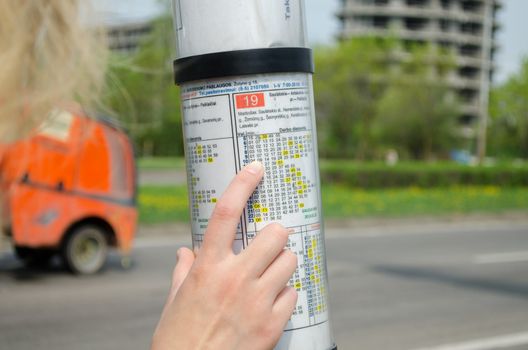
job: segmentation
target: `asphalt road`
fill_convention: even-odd
[[[139,169],[138,181],[140,185],[146,185],[169,186],[182,185],[186,184],[187,179],[185,170],[169,169],[163,170],[155,169],[151,170]]]
[[[340,349],[418,349],[443,350],[528,349],[528,220],[503,221],[379,225],[351,228],[330,227],[327,232],[327,245],[332,319],[337,343]],[[165,297],[176,248],[187,241],[187,235],[169,236],[160,235],[150,236],[147,231],[138,239],[134,257],[134,266],[129,270],[121,269],[117,256],[112,256],[104,273],[97,276],[84,278],[72,277],[57,266],[46,270],[36,271],[23,268],[7,253],[0,255],[0,349],[147,349]]]

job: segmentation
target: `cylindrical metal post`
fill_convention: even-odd
[[[174,14],[178,48],[178,57],[175,62],[175,80],[181,87],[183,121],[193,241],[194,246],[200,246],[211,214],[217,200],[235,174],[252,161],[261,161],[266,169],[264,179],[249,201],[239,224],[233,249],[239,251],[245,248],[264,226],[272,222],[279,222],[290,230],[289,248],[299,256],[298,268],[290,282],[299,294],[297,306],[276,349],[285,350],[325,350],[336,349],[331,330],[328,311],[328,288],[320,189],[312,79],[313,67],[311,50],[306,48],[304,6],[303,0],[174,0]]]

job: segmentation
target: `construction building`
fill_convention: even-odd
[[[467,137],[478,140],[478,153],[482,156],[485,152],[485,132],[487,123],[489,94],[490,86],[495,68],[493,63],[496,50],[495,34],[499,27],[495,16],[502,5],[502,0],[342,0],[342,5],[338,15],[342,25],[340,36],[343,40],[363,36],[392,37],[411,44],[426,44],[447,49],[455,59],[456,69],[448,78],[449,85],[457,94],[462,104],[460,120]]]
[[[108,44],[110,49],[115,52],[123,54],[132,54],[137,51],[142,40],[151,32],[153,27],[152,20],[146,19],[141,20],[121,20],[109,21],[106,25]]]

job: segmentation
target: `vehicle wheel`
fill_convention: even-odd
[[[84,225],[73,230],[67,237],[62,248],[62,258],[67,268],[75,274],[93,274],[97,272],[102,268],[106,261],[108,248],[108,243],[103,230],[97,226],[89,225]]]

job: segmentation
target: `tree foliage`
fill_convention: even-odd
[[[381,158],[387,149],[397,149],[401,155],[417,159],[430,159],[446,154],[454,145],[458,107],[446,84],[447,75],[453,67],[449,54],[427,47],[413,47],[403,51],[403,44],[395,40],[370,38],[366,37],[343,42],[334,47],[316,49],[315,100],[319,119],[320,143],[321,154],[328,157],[364,159]]]
[[[173,82],[172,60],[175,56],[175,43],[171,17],[162,17],[155,21],[151,32],[142,43],[137,53],[130,57],[115,54],[112,58],[105,104],[123,121],[130,131],[138,147],[139,154],[148,156],[155,155],[182,155],[183,153],[179,88]]]
[[[377,113],[376,109],[377,103],[383,95],[386,83],[384,77],[388,76],[389,68],[388,64],[389,53],[393,43],[387,40],[379,40],[372,38],[360,38],[356,40],[343,42],[334,47],[325,47],[317,49],[315,56],[316,73],[314,77],[315,99],[319,121],[318,127],[320,135],[321,147],[321,155],[328,157],[335,157],[364,159],[372,156],[373,143],[372,136],[372,125]]]
[[[400,69],[392,78],[378,106],[377,126],[379,145],[398,150],[402,154],[413,159],[423,159],[430,160],[435,158],[447,156],[448,151],[455,148],[457,141],[456,136],[458,112],[458,107],[454,94],[447,85],[446,77],[453,65],[448,56],[441,52],[439,56],[430,54],[434,50],[427,47],[419,47],[413,49],[408,59],[400,65]]]
[[[511,76],[507,81],[492,90],[490,106],[490,115],[491,119],[489,129],[489,139],[490,152],[494,155],[505,155],[511,157],[517,157],[528,158],[528,56],[523,61],[519,73]]]

